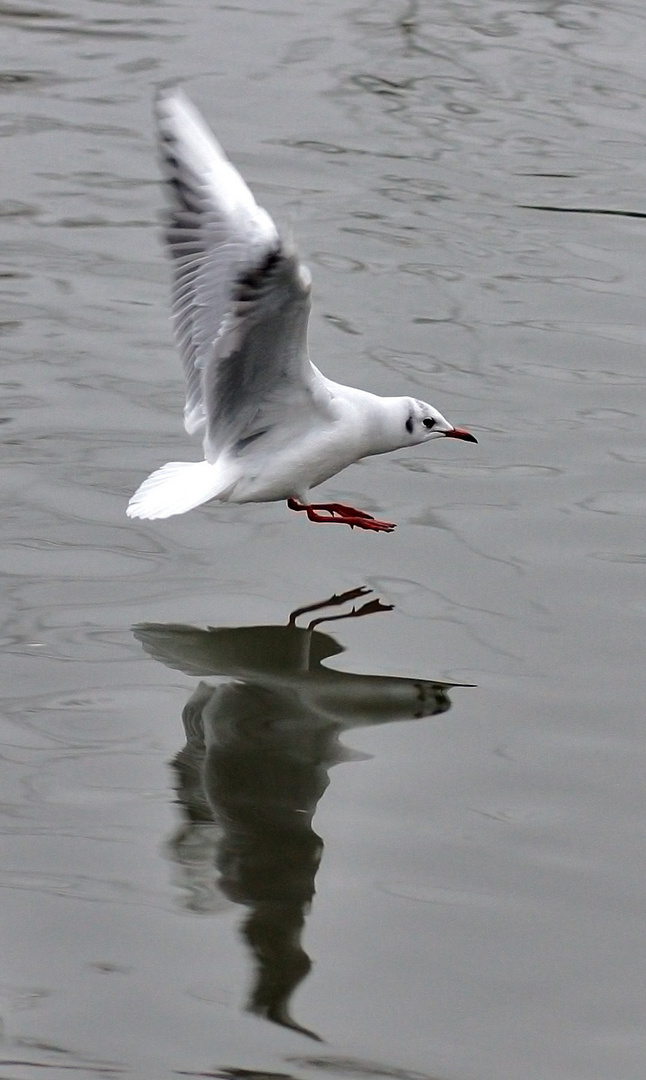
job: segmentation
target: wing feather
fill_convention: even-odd
[[[296,254],[281,248],[267,256],[265,262],[239,280],[234,303],[215,344],[216,361],[205,372],[205,394],[208,416],[208,456],[215,458],[224,448],[236,446],[237,451],[277,425],[289,426],[294,416],[302,418],[309,412],[325,412],[330,398],[322,380],[310,363],[307,353],[307,329],[310,307],[310,276],[301,265]]]
[[[187,432],[204,434],[206,458],[213,461],[225,447],[255,438],[263,424],[271,424],[276,411],[294,403],[297,397],[310,404],[320,389],[318,377],[307,356],[306,337],[310,304],[309,275],[293,251],[287,252],[268,213],[256,204],[251,192],[208,129],[197,110],[180,90],[163,91],[157,102],[157,119],[169,204],[166,238],[173,265],[172,309],[175,335],[182,356],[187,386],[185,425]]]

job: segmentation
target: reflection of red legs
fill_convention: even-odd
[[[292,612],[289,619],[289,625],[294,626],[298,617],[329,607],[335,607],[369,595],[371,591],[365,585],[339,594],[334,594],[326,600],[299,608]],[[385,605],[377,597],[364,603],[358,610],[353,606],[350,612],[341,615],[320,617],[309,623],[308,629],[313,629],[322,622],[333,621],[393,610],[394,605]]]
[[[345,619],[359,617],[366,615],[390,611],[394,609],[394,605],[384,605],[377,597],[372,600],[367,602],[358,609],[353,607],[351,611],[341,615],[320,617],[311,621],[308,627],[310,630],[325,622],[338,621]]]
[[[299,608],[294,611],[290,614],[289,622],[293,625],[300,616],[314,612],[323,608],[339,606],[358,598],[369,594],[371,590],[363,585],[340,594],[334,594],[326,600]]]
[[[376,519],[367,513],[341,503],[317,504],[303,504],[295,498],[290,498],[286,501],[290,510],[306,512],[309,520],[318,523],[334,523],[347,524],[352,528],[356,526],[370,531],[383,532],[390,532],[394,530],[395,524]],[[322,516],[318,511],[325,511],[327,516]]]

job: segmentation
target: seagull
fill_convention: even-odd
[[[341,502],[312,503],[309,491],[359,459],[446,437],[477,443],[474,435],[449,423],[435,407],[411,397],[383,397],[329,380],[309,361],[307,331],[311,302],[311,276],[291,242],[281,238],[269,214],[256,203],[249,188],[224,153],[195,106],[179,88],[164,89],[157,98],[156,115],[169,204],[166,240],[173,267],[172,315],[187,385],[184,425],[188,434],[203,438],[204,461],[167,463],[149,476],[132,496],[126,512],[130,518],[155,519],[181,514],[213,499],[223,504],[287,500],[289,509],[305,513],[310,522],[345,525],[375,532],[391,532],[396,526]]]

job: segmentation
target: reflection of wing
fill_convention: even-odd
[[[196,676],[226,676],[296,695],[301,703],[303,714],[299,722],[303,729],[331,724],[338,730],[425,717],[444,712],[452,706],[447,692],[456,684],[391,676],[366,675],[334,670],[321,662],[345,650],[333,637],[318,630],[306,630],[293,625],[198,629],[190,626],[167,624],[141,624],[133,629],[134,635],[150,656],[169,667]]]
[[[365,675],[334,671],[328,668],[321,668],[321,677],[303,686],[302,693],[303,697],[322,719],[326,718],[346,730],[353,728],[428,717],[446,712],[452,705],[447,692],[456,685],[427,680],[418,680],[402,677]]]
[[[229,628],[210,628],[202,630],[186,625],[143,623],[133,628],[134,635],[148,654],[168,667],[201,677],[218,675],[260,680],[263,676],[276,677],[300,674],[317,669],[323,659],[342,653],[345,649],[330,636],[319,631],[310,631],[294,626],[260,626]]]
[[[242,447],[291,415],[325,410],[330,397],[322,378],[308,360],[306,339],[310,305],[310,276],[293,251],[286,251],[268,214],[257,205],[247,185],[229,161],[190,101],[178,90],[162,93],[157,102],[158,127],[171,207],[167,240],[174,267],[173,315],[187,383],[185,425],[188,432],[204,434],[206,459],[213,462],[224,448]]]
[[[176,756],[172,763],[176,781],[177,802],[181,806],[184,820],[167,844],[167,850],[175,868],[174,883],[183,891],[185,907],[190,911],[202,914],[213,914],[229,908],[233,902],[223,893],[216,867],[217,851],[223,837],[223,825],[213,813],[204,788],[203,773],[205,749],[202,713],[215,691],[205,683],[200,683],[183,710],[182,717],[186,735],[186,745]]]

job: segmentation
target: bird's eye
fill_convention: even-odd
[[[422,422],[424,426],[428,429],[434,428],[436,421],[432,418],[424,418]]]

